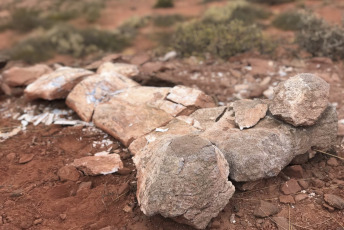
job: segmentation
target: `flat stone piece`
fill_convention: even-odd
[[[74,166],[67,165],[62,167],[58,170],[57,176],[58,175],[60,180],[63,181],[77,181],[79,179],[80,175],[78,171]]]
[[[31,100],[41,98],[47,100],[61,99],[66,98],[69,93],[74,87],[77,84],[86,77],[91,75],[94,73],[85,69],[77,68],[65,67],[61,67],[56,70],[48,74],[42,76],[38,79],[32,83],[28,85],[24,92],[26,97]]]
[[[201,108],[215,107],[215,104],[212,98],[201,91],[200,90],[184,86],[176,86],[171,89],[169,94],[166,99],[173,101],[173,102],[181,104],[185,106],[195,106]]]
[[[279,211],[279,207],[276,205],[272,203],[261,200],[259,206],[258,205],[254,212],[254,215],[258,217],[266,217],[277,214]]]
[[[301,189],[301,188],[298,183],[297,180],[293,179],[290,179],[281,186],[281,190],[285,195],[294,194],[302,190]]]
[[[315,75],[307,73],[303,73],[295,76],[279,84],[274,90],[274,96],[269,109],[273,115],[277,116],[286,122],[296,126],[309,126],[314,125],[328,106],[329,92],[330,87],[328,83],[319,77]]]
[[[87,122],[91,121],[94,110],[97,105],[107,100],[114,94],[119,90],[135,86],[139,86],[139,84],[132,80],[116,73],[103,72],[102,74],[92,76],[83,80],[73,88],[73,89],[69,94],[66,100],[66,104],[78,114],[81,119]]]
[[[235,115],[235,121],[241,130],[245,128],[250,128],[257,124],[258,123],[260,119],[264,118],[268,109],[268,105],[259,100],[255,100],[243,99],[244,100],[239,100],[234,102],[233,104],[233,108]]]
[[[223,155],[217,148],[208,141],[197,136],[191,135],[184,136],[165,136],[149,145],[140,153],[134,156],[134,162],[137,168],[137,197],[140,207],[144,214],[151,216],[157,214],[173,219],[178,222],[190,225],[198,229],[205,229],[212,218],[217,216],[220,211],[224,208],[235,191],[234,187],[228,179],[229,168],[228,164]]]
[[[20,164],[24,164],[29,162],[34,158],[34,154],[22,154],[24,155],[20,156],[19,161],[18,163]]]
[[[120,158],[120,155],[116,154],[107,154],[109,155],[96,156],[92,156],[84,157],[79,159],[75,159],[74,161],[71,165],[82,171],[87,175],[93,176],[98,175],[105,175],[117,172],[118,170],[123,168],[123,164]]]
[[[324,197],[324,201],[325,199],[326,203],[333,207],[341,210],[344,209],[344,200],[343,198],[333,194],[325,194]]]
[[[33,82],[37,79],[41,77],[42,75],[50,73],[53,71],[50,67],[44,64],[38,64],[33,66],[25,67],[13,67],[7,70],[2,73],[4,83],[11,87],[25,86]]]

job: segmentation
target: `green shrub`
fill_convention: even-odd
[[[247,24],[252,24],[258,19],[264,19],[268,18],[271,14],[267,11],[260,7],[254,6],[248,4],[244,1],[235,1],[230,3],[223,7],[212,7],[206,11],[203,17],[203,21],[207,23],[228,23],[233,20],[237,19]]]
[[[294,2],[296,0],[248,0],[251,2],[262,3],[272,5],[281,4],[290,2]]]
[[[314,56],[325,56],[330,58],[334,60],[343,59],[344,57],[344,28],[335,25],[331,25],[313,15],[305,15],[302,19],[302,25],[301,29],[297,34],[297,38],[296,40],[299,45],[310,53]]]
[[[273,21],[273,25],[278,28],[284,30],[297,30],[301,29],[302,25],[302,17],[306,16],[304,15],[306,14],[299,12],[301,11],[287,11],[277,16]]]
[[[175,24],[184,20],[184,17],[182,15],[176,14],[172,14],[174,15],[160,15],[153,17],[153,22],[155,26],[162,27],[169,27],[174,25]]]
[[[157,0],[155,6],[153,7],[158,8],[167,8],[172,7],[174,6],[173,1],[174,0]]]
[[[14,8],[16,9],[12,10],[11,15],[12,18],[9,25],[8,26],[9,28],[23,32],[27,32],[33,29],[38,27],[45,26],[45,22],[40,16],[40,11],[34,9],[24,8]]]
[[[130,40],[129,40],[118,32],[105,31],[94,29],[79,30],[67,25],[59,25],[54,27],[45,33],[39,36],[25,40],[16,45],[10,52],[11,57],[16,60],[23,60],[29,63],[33,63],[45,60],[49,58],[56,53],[71,55],[78,58],[95,52],[105,52],[120,51],[130,44]]]
[[[197,55],[201,55],[206,52],[222,58],[227,58],[235,55],[239,53],[245,52],[256,48],[263,52],[265,52],[267,48],[267,42],[263,37],[260,29],[254,25],[247,26],[242,22],[237,20],[233,20],[228,23],[204,23],[201,21],[195,21],[186,23],[178,27],[175,33],[173,41],[174,47],[182,56]]]

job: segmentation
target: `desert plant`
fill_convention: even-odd
[[[302,25],[302,18],[303,16],[304,18],[305,14],[299,11],[288,11],[278,15],[273,21],[273,25],[278,28],[284,30],[297,30],[301,29]]]
[[[12,10],[11,15],[12,18],[8,26],[9,28],[23,32],[27,32],[33,29],[41,26],[45,26],[45,22],[40,16],[40,11],[38,10],[27,8],[16,8]]]
[[[176,30],[173,41],[174,47],[182,56],[197,55],[201,55],[207,52],[222,58],[227,58],[240,53],[257,48],[262,51],[266,48],[264,39],[260,29],[254,25],[247,26],[242,22],[237,20],[233,20],[228,23],[204,23],[201,21],[192,21],[179,26]]]
[[[160,15],[153,17],[153,22],[155,26],[162,27],[166,27],[173,26],[175,24],[184,20],[184,17],[181,15],[177,14],[173,14],[171,15]]]
[[[174,6],[173,1],[174,0],[157,0],[154,6],[156,8],[167,8],[172,7]]]
[[[314,56],[324,56],[329,57],[334,60],[343,59],[344,57],[344,28],[336,25],[331,25],[321,19],[309,14],[302,17],[301,29],[297,34],[297,38],[296,40],[299,45],[310,53]]]

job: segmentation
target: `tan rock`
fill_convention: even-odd
[[[3,79],[4,83],[8,85],[10,87],[25,86],[33,82],[43,75],[46,74],[50,73],[53,71],[49,66],[42,64],[38,64],[33,66],[27,67],[13,67],[3,72]]]
[[[86,174],[87,175],[93,176],[98,175],[105,175],[117,172],[118,170],[123,168],[123,164],[120,158],[120,155],[116,154],[109,154],[107,155],[96,156],[92,156],[84,157],[79,159],[75,159],[74,161],[71,165],[75,167]]]
[[[31,100],[39,98],[50,100],[66,98],[68,94],[74,87],[77,84],[86,77],[91,75],[94,73],[85,69],[66,67],[61,67],[55,71],[48,74],[42,76],[38,79],[32,83],[28,85],[24,92],[26,97]]]
[[[68,166],[63,166],[63,167],[59,169],[57,175],[58,175],[60,180],[63,181],[77,181],[79,179],[80,175],[77,169],[73,166],[67,165]]]
[[[166,99],[173,101],[173,102],[181,104],[185,106],[193,106],[201,108],[215,107],[215,104],[212,98],[203,92],[199,90],[184,86],[176,86],[171,89],[169,94]]]
[[[109,73],[116,73],[124,76],[129,78],[132,77],[136,76],[139,74],[139,70],[137,66],[135,65],[123,63],[118,63],[106,62],[99,66],[98,70],[97,68],[97,72],[98,74]]]
[[[95,75],[87,78],[83,80],[73,88],[73,89],[69,94],[66,100],[66,104],[78,114],[81,119],[87,122],[91,121],[94,110],[97,105],[102,102],[105,101],[119,90],[130,87],[136,86],[140,85],[132,80],[128,78],[113,72],[105,72],[105,71],[101,74]]]
[[[242,99],[244,100],[239,100],[234,102],[233,104],[233,108],[235,115],[235,121],[238,126],[242,130],[245,128],[250,128],[257,124],[258,123],[260,119],[264,118],[268,109],[268,105],[265,103],[259,100],[254,100]]]
[[[195,121],[199,123],[201,129],[204,130],[205,130],[211,127],[216,121],[220,119],[223,114],[227,111],[227,107],[226,106],[220,106],[222,107],[207,108],[203,108],[197,110],[188,117],[193,119],[193,123],[194,125]]]
[[[295,126],[309,126],[314,125],[321,115],[324,112],[328,105],[329,91],[329,84],[324,80],[313,74],[303,73],[290,78],[284,82],[282,82],[274,89],[274,96],[269,108],[272,114]]]
[[[208,141],[197,136],[188,135],[186,136],[165,136],[149,145],[145,148],[144,153],[138,155],[133,158],[138,171],[137,175],[138,181],[137,186],[137,197],[140,207],[144,214],[151,216],[157,214],[173,219],[178,222],[190,225],[198,229],[205,229],[212,218],[217,216],[220,211],[226,206],[235,191],[234,187],[228,179],[229,167],[222,153],[213,145]]]

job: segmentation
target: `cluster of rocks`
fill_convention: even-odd
[[[252,181],[275,176],[297,156],[305,153],[312,148],[324,150],[332,146],[336,138],[338,125],[336,109],[328,103],[329,85],[322,79],[312,74],[300,74],[281,83],[275,88],[273,98],[268,100],[259,99],[255,100],[244,99],[236,101],[228,106],[217,107],[212,98],[200,90],[184,86],[166,87],[151,87],[141,86],[131,78],[140,73],[135,65],[106,62],[98,66],[97,72],[79,68],[61,67],[55,70],[47,69],[35,75],[30,67],[26,69],[33,72],[19,84],[24,85],[29,83],[24,92],[27,99],[66,99],[66,104],[77,113],[84,122],[92,121],[95,125],[122,142],[131,151],[137,170],[137,198],[142,211],[149,216],[158,214],[192,226],[199,229],[204,229],[213,217],[217,216],[230,200],[235,190],[231,180],[238,182]],[[117,155],[108,154],[74,160],[73,165],[89,175],[113,173],[121,169],[123,165]],[[4,72],[2,87],[19,85],[11,83],[9,75],[17,75],[13,68]],[[105,163],[108,170],[90,170],[89,165],[94,165],[93,169]]]

